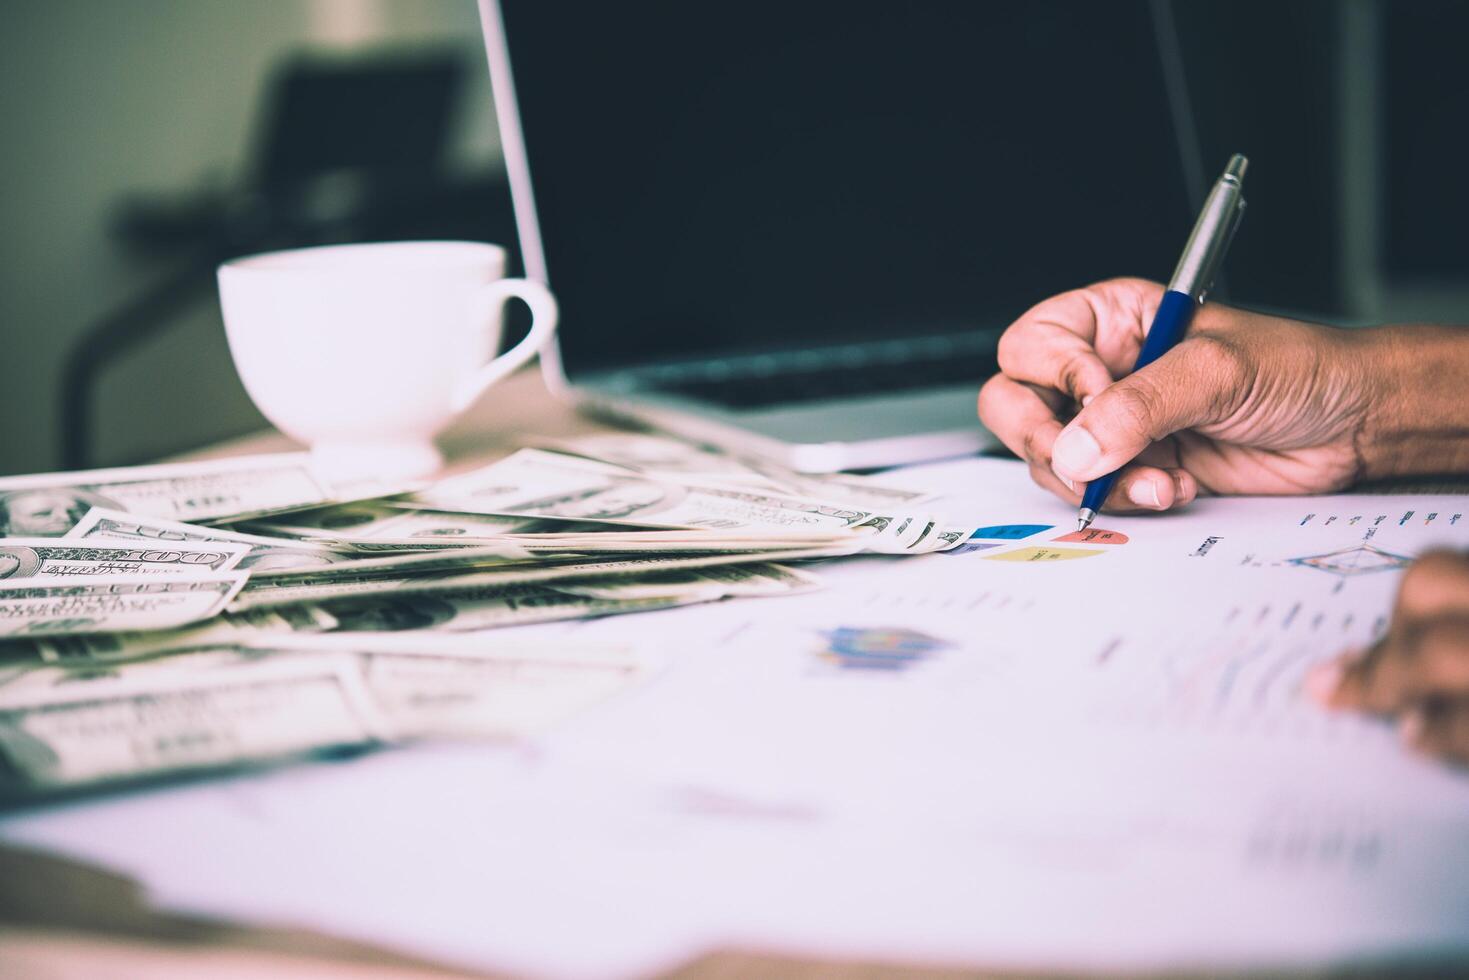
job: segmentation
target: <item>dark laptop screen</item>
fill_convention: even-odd
[[[562,348],[569,372],[758,350],[921,336],[999,326],[1047,294],[1116,274],[1168,277],[1193,219],[1146,3],[791,2],[577,2],[501,0],[551,281],[563,304]]]

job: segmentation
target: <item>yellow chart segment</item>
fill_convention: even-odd
[[[1103,549],[1060,548],[1047,546],[1032,546],[992,556],[986,556],[986,560],[997,561],[1028,562],[1060,561],[1087,557],[1103,553]]]

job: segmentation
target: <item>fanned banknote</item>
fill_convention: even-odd
[[[550,517],[654,527],[732,531],[758,531],[763,537],[783,533],[860,537],[868,550],[902,553],[935,550],[958,543],[943,538],[941,522],[932,516],[891,510],[879,512],[852,505],[730,486],[701,486],[632,472],[624,468],[529,448],[473,473],[447,480],[412,496],[413,503],[452,511],[526,517]]]
[[[190,524],[131,514],[106,508],[93,508],[64,536],[69,539],[88,539],[107,538],[156,542],[161,544],[180,543],[215,543],[247,546],[248,551],[237,567],[256,573],[287,569],[320,568],[357,557],[356,553],[333,548],[326,544],[296,539],[248,534],[224,528]]]
[[[503,540],[506,536],[529,533],[562,534],[601,529],[600,526],[562,520],[470,514],[454,514],[417,508],[405,502],[384,500],[325,507],[249,522],[246,527],[270,534],[326,542],[351,549],[388,543],[425,549],[463,546],[467,543]]]
[[[294,636],[262,651],[267,656],[332,653],[352,655],[361,671],[364,686],[383,722],[396,738],[454,737],[512,737],[536,733],[644,679],[651,672],[645,657],[624,646],[571,641],[550,642],[518,641],[485,644],[469,634],[333,633]]]
[[[649,673],[644,659],[625,647],[580,642],[484,644],[460,635],[305,634],[279,637],[259,646],[214,646],[166,657],[82,670],[53,665],[0,675],[0,800],[19,800],[52,792],[274,762],[332,749],[422,738],[505,738],[534,734],[638,682]]]
[[[350,657],[327,655],[263,661],[214,670],[146,670],[138,674],[40,691],[28,686],[0,690],[0,773],[0,796],[112,781],[169,775],[200,769],[257,763],[331,747],[367,744],[384,737],[385,731]]]
[[[370,497],[385,496],[404,489],[365,481],[335,482],[314,466],[308,453],[292,453],[215,461],[106,469],[0,478],[0,536],[60,536],[66,534],[93,506],[180,521],[236,519]]]
[[[791,496],[805,496],[874,509],[909,509],[931,498],[928,493],[884,485],[878,480],[849,474],[803,474],[766,460],[732,455],[669,437],[637,432],[608,432],[566,439],[538,440],[537,447],[643,473],[703,485],[728,485],[760,489]]]
[[[503,627],[656,611],[699,603],[795,595],[821,586],[813,573],[776,562],[827,559],[865,552],[916,555],[960,545],[974,530],[929,512],[924,494],[849,475],[813,476],[648,435],[608,434],[525,451],[471,473],[419,489],[334,482],[317,471],[306,454],[0,479],[0,795],[43,793],[280,759],[324,749],[424,737],[513,737],[540,730],[646,676],[645,661],[567,643],[536,650],[488,634]]]
[[[479,570],[454,570],[405,576],[399,574],[327,575],[285,576],[258,580],[238,595],[229,608],[235,611],[321,602],[327,599],[443,592],[454,590],[650,574],[725,566],[756,568],[749,555],[735,553],[640,557],[603,560],[568,559],[531,565]],[[785,552],[771,552],[760,555],[763,562],[830,557],[830,550],[799,549]]]
[[[139,544],[110,541],[71,542],[54,538],[0,538],[0,582],[11,582],[22,579],[83,579],[101,576],[137,575],[197,575],[227,571],[239,565],[250,549],[245,545],[233,543],[170,545]]]
[[[214,617],[225,609],[248,579],[244,573],[223,572],[200,576],[150,575],[98,576],[76,581],[43,579],[0,582],[0,638],[28,638],[48,635],[167,629]]]

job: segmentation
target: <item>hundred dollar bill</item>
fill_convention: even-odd
[[[398,631],[474,631],[510,626],[668,609],[690,603],[676,598],[598,599],[558,590],[554,584],[542,585],[519,585],[466,588],[443,593],[386,594],[355,598],[329,600],[312,607],[315,613],[333,618],[335,632],[367,635]]]
[[[249,576],[235,571],[198,576],[142,575],[93,577],[83,581],[28,581],[0,582],[0,638],[21,638],[82,633],[166,629],[213,617],[221,612],[237,594]]]
[[[61,536],[68,532],[93,506],[180,521],[203,521],[241,518],[387,494],[402,491],[367,481],[334,482],[314,468],[307,453],[292,453],[202,462],[104,469],[0,478],[0,536]]]
[[[105,508],[93,508],[66,535],[66,539],[122,539],[169,543],[213,543],[245,546],[248,551],[236,567],[256,573],[285,569],[321,568],[356,557],[355,553],[331,547],[327,544],[243,533],[223,528],[189,524],[130,514]]]
[[[644,433],[598,433],[569,439],[537,440],[537,447],[573,455],[643,473],[674,478],[676,482],[689,482],[702,485],[717,484],[760,488],[786,495],[805,496],[877,509],[912,506],[933,498],[930,494],[902,488],[889,487],[868,478],[847,474],[805,475],[766,460],[729,454],[672,438]]]
[[[669,609],[690,602],[668,597],[625,599],[592,598],[561,591],[552,584],[465,588],[443,593],[388,594],[359,598],[329,600],[313,608],[335,619],[336,631],[356,633],[372,633],[390,631],[474,631],[501,627]]]
[[[857,549],[848,541],[828,538],[802,539],[792,537],[762,542],[706,536],[674,540],[657,536],[660,532],[646,532],[655,537],[651,542],[629,541],[626,546],[590,547],[579,540],[551,536],[531,541],[518,537],[487,545],[476,545],[445,551],[414,552],[349,558],[326,568],[276,568],[255,572],[245,590],[256,591],[298,583],[325,583],[333,580],[346,581],[362,578],[440,575],[501,567],[511,571],[585,564],[591,557],[602,553],[615,554],[654,553],[659,564],[671,561],[698,562],[705,557],[717,557],[721,561],[769,559],[775,554],[787,557],[829,557],[854,553]]]
[[[200,627],[152,633],[64,637],[38,642],[39,658],[56,663],[91,666],[228,645],[268,646],[283,637],[340,632],[363,636],[404,631],[466,631],[503,626],[654,610],[731,598],[796,594],[822,587],[818,578],[785,566],[763,563],[647,576],[626,576],[599,587],[585,581],[467,586],[436,593],[387,593],[331,598],[318,603],[227,613]]]
[[[58,664],[94,670],[107,665],[182,654],[229,646],[263,634],[288,635],[336,628],[336,619],[308,604],[233,613],[226,612],[206,621],[171,629],[50,636],[23,643],[12,641],[0,649],[11,654],[11,661],[32,667],[42,663]]]
[[[299,620],[303,632],[368,634],[407,631],[469,631],[516,625],[649,611],[733,598],[795,594],[819,587],[818,579],[783,566],[763,563],[729,568],[692,570],[681,574],[669,573],[650,582],[644,577],[630,577],[603,583],[601,588],[586,589],[586,582],[503,583],[468,586],[439,592],[389,593],[328,600],[312,605],[312,621]],[[329,619],[333,624],[323,629],[319,623]]]
[[[713,601],[730,598],[788,595],[817,590],[823,585],[815,575],[771,562],[752,565],[715,567],[654,573],[637,577],[560,582],[555,586],[560,592],[598,599],[622,600],[671,598],[689,601]]]
[[[8,794],[21,795],[119,780],[161,776],[208,768],[254,764],[329,748],[366,744],[379,740],[385,732],[350,657],[327,656],[272,660],[213,670],[148,672],[135,680],[125,677],[45,692],[20,691],[20,697],[0,698],[0,785]]]
[[[539,732],[618,692],[641,679],[636,669],[617,664],[595,665],[500,658],[489,659],[439,654],[405,654],[366,652],[358,654],[366,684],[387,725],[399,737],[451,736],[514,737]]]
[[[933,541],[928,535],[938,524],[935,518],[891,512],[875,512],[856,506],[731,487],[684,484],[637,474],[622,468],[539,450],[524,450],[471,474],[446,480],[412,496],[417,504],[471,513],[550,517],[673,528],[704,528],[727,531],[758,529],[763,533],[844,533],[862,536],[868,550],[903,552]]]
[[[432,547],[444,538],[451,544],[455,538],[498,538],[511,533],[535,531],[557,532],[582,529],[567,521],[474,514],[449,515],[441,512],[422,510],[405,501],[374,500],[302,511],[250,523],[259,527],[268,527],[296,537],[317,537],[330,540],[373,541],[389,538],[423,538],[423,547]]]
[[[413,576],[366,574],[355,576],[325,575],[305,575],[264,578],[252,582],[250,588],[240,593],[228,608],[235,611],[317,602],[327,599],[378,595],[441,592],[462,589],[645,574],[674,570],[745,564],[757,561],[777,561],[819,558],[850,553],[850,550],[804,549],[764,552],[754,556],[737,552],[586,560],[572,558],[500,569],[422,573]]]
[[[317,541],[335,548],[362,553],[385,553],[459,548],[506,541],[522,534],[535,533],[550,535],[583,534],[608,530],[610,526],[561,520],[472,514],[427,510],[398,501],[372,501],[291,514],[285,517],[247,523],[245,527],[265,534]]]
[[[350,653],[358,661],[365,687],[385,725],[396,738],[449,737],[513,737],[536,733],[643,680],[650,673],[644,661],[628,648],[580,643],[531,644],[526,642],[486,644],[481,640],[454,634],[328,634],[292,637],[273,649],[271,655],[299,655],[299,651],[330,651]]]
[[[400,510],[397,504],[385,502],[382,509],[409,518],[406,524],[390,519],[352,532],[325,531],[265,522],[251,522],[243,526],[274,535],[299,535],[311,541],[360,556],[374,554],[423,553],[430,550],[461,550],[496,545],[518,548],[530,554],[619,554],[656,552],[787,550],[795,546],[836,547],[848,536],[832,534],[803,535],[786,532],[774,536],[748,532],[720,532],[698,529],[642,529],[621,525],[487,516],[446,511]],[[490,521],[521,530],[492,531]]]
[[[868,543],[853,535],[841,532],[809,534],[785,532],[765,535],[758,531],[713,531],[697,529],[673,529],[626,531],[611,525],[597,534],[576,535],[516,534],[502,539],[535,555],[558,552],[590,554],[700,552],[755,552],[798,548],[827,548],[835,552],[856,553],[866,549]],[[921,526],[929,531],[927,542],[915,534],[906,549],[915,552],[950,546],[970,533],[963,528],[943,525],[931,519]]]
[[[267,654],[242,644],[206,643],[190,645],[188,649],[119,659],[80,660],[76,659],[33,661],[24,669],[0,670],[0,703],[59,697],[85,687],[93,687],[124,678],[135,681],[152,676],[166,677],[174,673],[241,664],[265,659]],[[93,634],[87,636],[61,638],[67,641],[93,640],[131,634]],[[134,634],[138,636],[155,636],[159,634]]]
[[[24,579],[80,579],[101,576],[134,575],[198,575],[231,570],[239,564],[249,549],[239,544],[164,546],[102,541],[74,542],[53,538],[0,538],[0,581],[9,582]]]
[[[655,530],[638,532],[605,531],[594,535],[515,535],[507,540],[533,556],[548,556],[560,553],[590,556],[613,555],[703,553],[710,554],[748,554],[753,559],[767,557],[766,552],[787,552],[797,549],[823,550],[829,557],[860,552],[863,546],[847,535],[812,535],[782,534],[766,537],[756,535],[698,531],[694,532]]]
[[[495,544],[453,549],[355,557],[326,568],[306,569],[284,568],[255,572],[251,581],[253,586],[262,587],[265,583],[295,580],[321,581],[336,578],[344,579],[375,575],[388,576],[436,574],[501,566],[523,566],[535,559],[530,552],[507,544]]]
[[[246,526],[261,533],[314,540],[333,547],[363,552],[419,551],[432,548],[472,548],[503,542],[536,553],[575,552],[589,554],[678,551],[787,549],[799,543],[814,546],[836,543],[843,535],[832,533],[800,535],[785,531],[775,536],[744,532],[655,528],[647,529],[634,525],[574,521],[570,519],[513,517],[425,509],[406,501],[387,500],[366,502],[292,514],[285,518],[249,522]]]

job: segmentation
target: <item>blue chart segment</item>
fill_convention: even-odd
[[[975,531],[971,538],[985,540],[1019,540],[1053,528],[1053,525],[1026,524],[1010,524],[984,527]]]
[[[1411,558],[1381,550],[1371,545],[1364,544],[1354,547],[1318,555],[1290,559],[1290,564],[1316,569],[1336,576],[1347,577],[1378,572],[1399,570],[1411,564]]]
[[[914,630],[899,628],[869,628],[842,627],[822,633],[828,646],[820,652],[821,657],[844,669],[891,671],[903,670],[931,657],[935,653],[952,647],[952,643]]]

